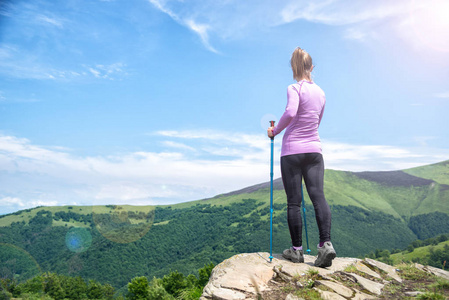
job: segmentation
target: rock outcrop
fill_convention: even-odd
[[[324,299],[375,299],[382,295],[384,288],[389,285],[401,286],[403,280],[395,268],[381,262],[370,259],[343,258],[337,257],[330,268],[318,268],[313,266],[315,257],[305,254],[305,263],[294,263],[284,259],[279,255],[275,255],[270,263],[269,253],[247,253],[233,256],[219,264],[213,269],[210,279],[203,291],[201,300],[218,299],[222,300],[249,299],[300,299],[288,290],[307,288],[316,292]],[[449,272],[426,266],[416,265],[418,269],[424,272],[445,278],[449,278]]]

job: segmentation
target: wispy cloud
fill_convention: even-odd
[[[75,69],[66,69],[56,68],[43,61],[28,49],[22,49],[18,46],[9,44],[0,46],[0,74],[4,75],[8,77],[23,79],[50,80],[56,80],[67,81],[85,79],[91,76],[100,79],[117,80],[127,76],[126,65],[120,62],[109,64],[100,64],[90,65],[84,64],[80,65]]]
[[[93,16],[83,8],[83,2],[67,6],[60,10],[50,3],[44,1],[28,2],[7,1],[11,5],[6,5],[8,13],[7,17],[14,21],[5,28],[9,30],[3,33],[3,42],[0,46],[0,76],[19,79],[51,80],[67,81],[93,79],[91,78],[114,80],[121,79],[128,75],[126,71],[126,64],[102,54],[107,63],[92,59],[92,53],[107,44],[109,48],[111,44],[106,42],[109,38],[115,42],[115,36],[111,37],[106,34],[114,24],[108,18],[104,17],[105,11],[99,11],[97,16]],[[98,20],[105,20],[106,24]],[[91,46],[85,48],[85,44]]]
[[[3,206],[19,208],[26,208],[39,203],[72,204],[96,204],[119,203],[142,204],[165,204],[206,198],[269,180],[269,158],[270,144],[269,139],[262,135],[242,134],[236,133],[230,134],[208,130],[181,131],[158,131],[151,139],[161,139],[166,148],[159,151],[145,151],[106,156],[77,156],[64,149],[35,145],[29,140],[12,136],[0,136],[0,176],[4,179],[0,182],[1,198],[5,199]],[[330,141],[323,141],[324,156],[327,168],[354,171],[394,170],[408,168],[440,161],[447,159],[446,151],[425,147],[412,149],[381,145],[354,145]],[[280,176],[279,163],[280,143],[276,143],[275,154],[275,178]]]
[[[0,91],[0,103],[32,103],[39,102],[40,100],[36,98],[34,94],[27,98],[13,98],[6,96],[8,95],[4,93],[6,92]]]
[[[5,17],[10,17],[11,15],[10,11],[13,6],[13,0],[2,0],[4,1],[0,1],[0,18]]]
[[[302,20],[334,26],[355,25],[347,28],[342,32],[346,38],[362,40],[376,33],[368,26],[359,26],[370,22],[387,19],[404,13],[404,6],[405,0],[395,1],[375,1],[326,0],[310,1],[300,1],[294,0],[279,1],[275,3],[268,1],[238,1],[234,0],[210,2],[205,5],[203,1],[193,1],[185,2],[173,0],[148,0],[156,8],[169,16],[175,21],[196,33],[201,39],[204,46],[212,52],[217,52],[210,44],[210,33],[212,32],[223,39],[243,38],[255,30],[259,31],[269,27],[281,25]]]
[[[124,77],[128,75],[126,71],[125,72],[126,65],[122,63],[113,63],[115,64],[105,65],[97,64],[97,65],[89,67],[90,66],[85,66],[94,77],[99,78],[113,80],[118,79]]]
[[[55,70],[41,66],[42,65],[35,61],[37,60],[36,56],[31,54],[26,56],[18,46],[12,45],[2,45],[0,48],[0,73],[9,77],[17,78],[38,79],[51,79],[52,77],[51,73],[55,73]]]
[[[283,8],[280,14],[284,22],[289,23],[300,19],[312,22],[321,23],[329,25],[343,25],[352,24],[375,20],[383,19],[403,13],[404,9],[404,4],[408,1],[374,1],[328,0],[321,0],[317,1],[292,1]]]
[[[41,23],[50,25],[55,26],[59,28],[63,28],[63,23],[60,19],[49,17],[45,15],[37,15],[36,18],[37,21]]]
[[[449,31],[449,22],[444,20],[448,18],[444,13],[448,8],[447,0],[432,0],[428,3],[405,0],[390,1],[386,0],[373,1],[365,0],[358,1],[344,0],[327,0],[307,1],[303,0],[263,1],[250,0],[246,1],[232,0],[207,2],[196,0],[189,1],[165,0],[148,0],[154,7],[168,15],[176,22],[198,34],[207,49],[216,52],[215,48],[211,46],[210,39],[212,35],[225,40],[246,38],[249,34],[275,26],[302,21],[341,27],[341,34],[343,38],[365,42],[372,40],[378,41],[399,38],[410,43],[415,47],[424,46],[423,41],[429,46],[449,51],[449,42],[447,38]]]
[[[156,0],[147,0],[152,4],[159,10],[169,16],[175,21],[181,25],[185,26],[191,30],[199,36],[204,46],[210,51],[216,53],[220,53],[210,44],[209,37],[209,32],[210,26],[206,24],[202,24],[194,20],[191,16],[183,17],[179,15],[167,7],[162,2],[164,1]]]
[[[185,21],[186,25],[200,37],[203,44],[208,50],[218,54],[219,52],[210,44],[209,39],[209,34],[208,32],[210,28],[210,26],[203,24],[198,23],[191,19]]]

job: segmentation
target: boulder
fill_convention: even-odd
[[[305,263],[294,263],[285,259],[279,254],[274,254],[272,260],[269,259],[269,253],[262,252],[260,253],[249,253],[239,254],[227,259],[215,267],[200,299],[207,300],[262,299],[287,299],[292,300],[301,299],[291,290],[305,289],[310,283],[304,284],[313,277],[312,288],[319,292],[323,299],[376,299],[381,296],[385,284],[402,284],[403,280],[399,276],[395,268],[385,264],[368,258],[364,259],[338,257],[334,259],[331,267],[325,268],[314,267],[315,256],[304,255]],[[440,269],[416,264],[416,267],[428,273],[449,279],[449,272]],[[352,272],[346,272],[352,264],[356,269]],[[310,276],[302,282],[301,281],[302,276]],[[407,291],[411,294],[416,291]]]

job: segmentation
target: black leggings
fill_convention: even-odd
[[[330,241],[331,219],[331,214],[329,206],[325,198],[323,190],[324,172],[324,162],[321,153],[304,153],[285,156],[281,156],[281,170],[284,187],[287,197],[287,213],[289,229],[293,246],[297,247],[302,246],[302,228],[301,205],[302,196],[301,191],[302,178],[304,177],[306,188],[314,207],[320,238],[320,242]]]

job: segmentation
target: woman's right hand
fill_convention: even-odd
[[[274,136],[273,131],[274,127],[269,127],[267,130],[267,134],[269,138],[273,138]]]

